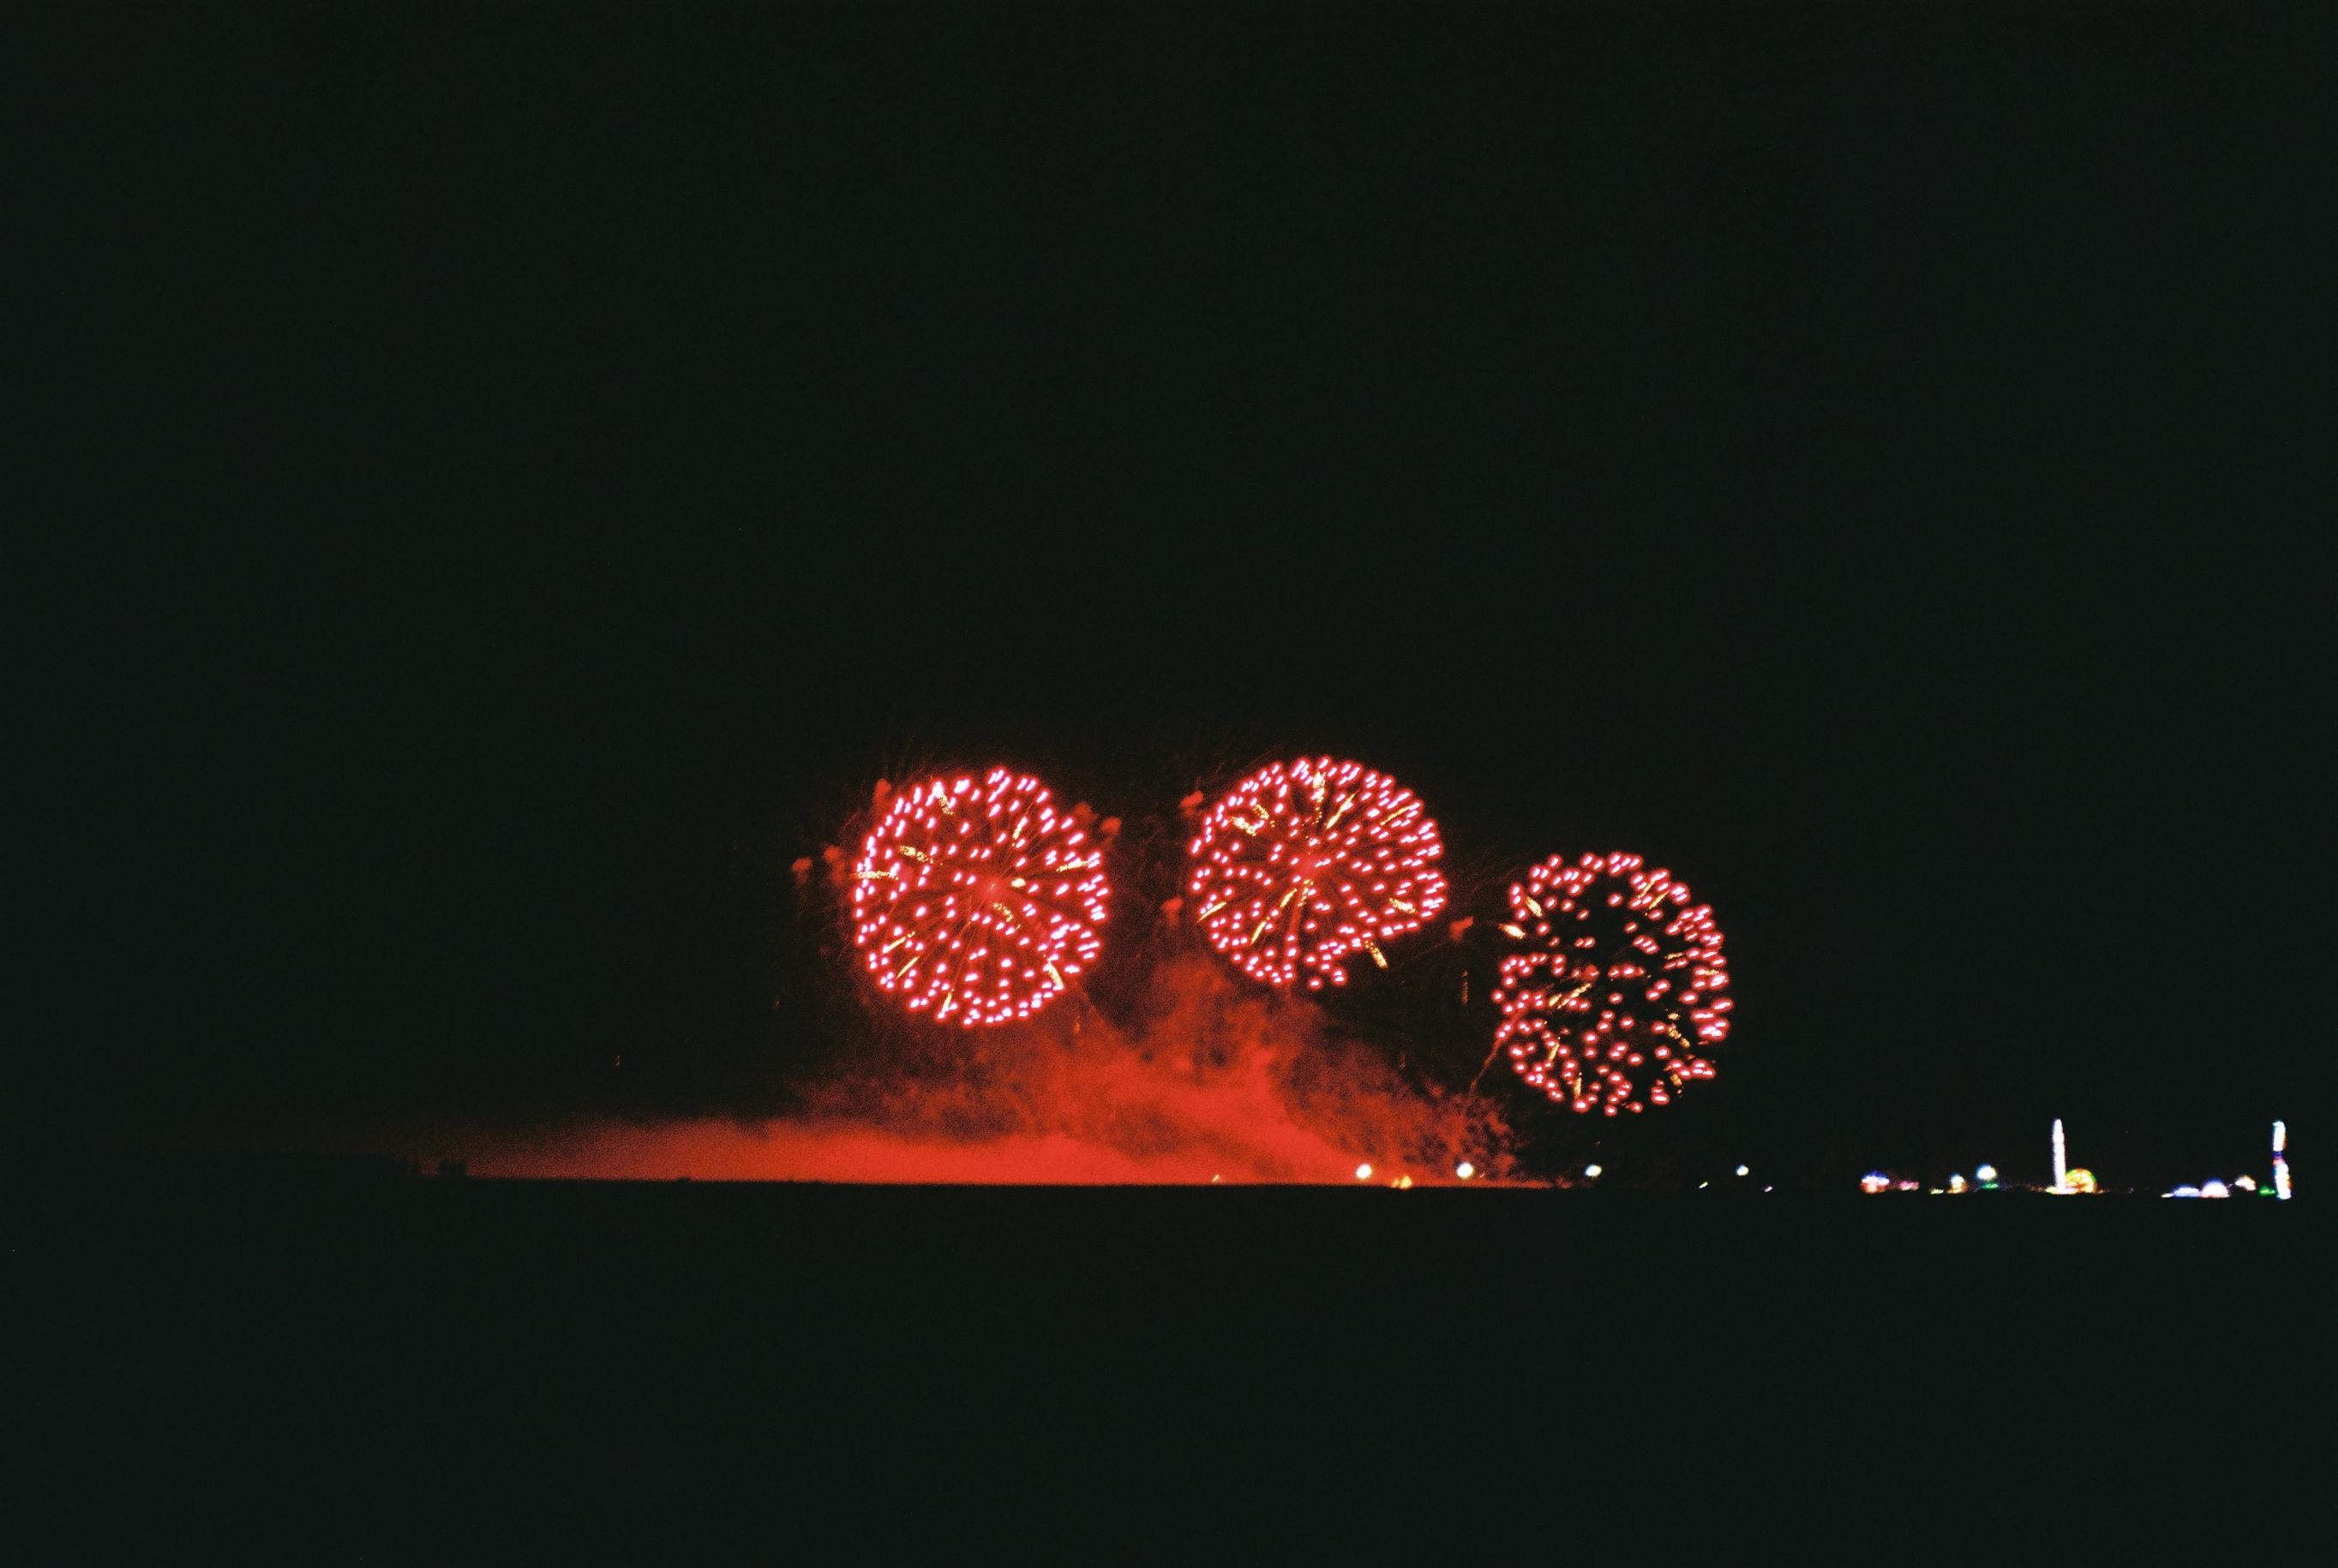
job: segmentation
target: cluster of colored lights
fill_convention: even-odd
[[[1309,990],[1346,984],[1345,962],[1360,952],[1387,967],[1382,944],[1415,929],[1443,908],[1448,897],[1437,828],[1416,797],[1388,778],[1354,762],[1321,758],[1271,765],[1241,780],[1205,812],[1192,845],[1185,893],[1205,937],[1250,977],[1282,990],[1303,977]]]
[[[1498,929],[1514,946],[1501,960],[1493,998],[1501,1014],[1494,1042],[1528,1084],[1579,1113],[1598,1110],[1610,1117],[1666,1104],[1691,1082],[1714,1076],[1704,1052],[1725,1040],[1729,1026],[1728,974],[1722,936],[1709,906],[1692,905],[1688,887],[1633,854],[1546,859],[1509,889],[1509,919]]]
[[[1066,989],[1069,980],[1097,958],[1108,891],[1100,853],[1070,815],[1056,810],[1047,790],[1034,778],[995,768],[986,775],[931,779],[897,795],[865,840],[852,875],[853,939],[876,983],[914,1014],[968,1026],[1009,1023],[1030,1017]]]

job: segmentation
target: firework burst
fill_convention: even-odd
[[[995,768],[987,774],[932,778],[894,795],[863,844],[852,873],[851,912],[855,944],[876,983],[913,1014],[968,1027],[1029,1018],[1066,989],[1070,980],[1097,958],[1108,891],[1100,852],[1071,815],[1056,809],[1047,790],[1034,778]]]
[[[1345,960],[1361,952],[1386,968],[1381,944],[1418,927],[1445,906],[1446,881],[1435,864],[1442,854],[1436,827],[1417,798],[1388,778],[1351,761],[1322,758],[1272,764],[1240,781],[1204,813],[1191,846],[1185,899],[1209,942],[1252,979],[1286,989],[1302,975],[1309,990],[1346,984]]]
[[[1690,1083],[1714,1075],[1704,1051],[1724,1042],[1729,1030],[1728,970],[1710,906],[1691,905],[1688,887],[1631,854],[1586,855],[1572,864],[1554,856],[1508,889],[1509,917],[1498,929],[1511,949],[1501,959],[1494,999],[1500,1014],[1493,1047],[1529,1085],[1577,1112],[1634,1113],[1666,1104]]]

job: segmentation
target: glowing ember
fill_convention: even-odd
[[[853,939],[878,985],[900,998],[906,1009],[940,1022],[972,1026],[1027,1019],[1066,989],[1070,979],[1096,959],[1108,891],[1099,851],[1068,814],[1057,811],[1038,780],[995,768],[979,779],[968,775],[932,779],[897,794],[864,842],[853,872]]]
[[[1442,853],[1436,827],[1417,798],[1388,778],[1353,762],[1321,758],[1271,765],[1242,780],[1208,810],[1190,848],[1191,865],[1185,892],[1207,940],[1253,979],[1285,989],[1304,972],[1307,989],[1346,984],[1345,961],[1361,952],[1384,969],[1388,962],[1381,944],[1417,928],[1445,907],[1446,881],[1435,864]]]
[[[1640,856],[1585,855],[1572,866],[1554,856],[1509,888],[1510,919],[1498,928],[1518,949],[1503,956],[1493,996],[1501,1015],[1494,1043],[1529,1085],[1579,1113],[1597,1110],[1609,1116],[1666,1104],[1690,1083],[1714,1075],[1704,1051],[1725,1039],[1729,1025],[1728,971],[1710,907],[1690,905],[1688,889],[1663,870],[1645,870]]]

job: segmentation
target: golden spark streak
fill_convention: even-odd
[[[866,880],[898,879],[898,871],[892,867],[880,871],[857,870],[855,874],[857,879]]]
[[[1354,804],[1355,798],[1352,794],[1344,798],[1323,825],[1326,831],[1335,826],[1340,818]]]
[[[1246,945],[1254,945],[1268,927],[1270,921],[1268,917],[1262,917],[1258,922],[1247,942]]]
[[[1504,924],[1498,927],[1501,932],[1514,939],[1524,939],[1526,934],[1522,928],[1515,925]]]
[[[889,955],[910,939],[911,934],[906,931],[898,936],[882,950],[883,954]]]
[[[1415,906],[1402,899],[1392,897],[1390,901],[1391,907],[1407,914],[1412,914],[1417,912]]]
[[[1225,907],[1229,900],[1225,898],[1221,898],[1200,910],[1196,916],[1197,921],[1206,919],[1213,914]]]
[[[1293,899],[1301,895],[1303,885],[1294,887],[1288,890],[1277,906],[1278,911],[1290,906]]]
[[[899,855],[917,863],[928,865],[931,865],[931,858],[921,850],[908,845],[899,845],[895,847]]]
[[[1543,906],[1529,895],[1521,895],[1522,902],[1536,919],[1543,919],[1545,913]]]
[[[1388,963],[1380,948],[1371,938],[1365,938],[1364,946],[1379,967],[1385,970],[1388,966]]]
[[[1046,964],[1046,969],[1050,976],[1059,987],[1065,986],[1066,983],[1062,975],[1054,960],[1050,957]]]

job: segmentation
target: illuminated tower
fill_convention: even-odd
[[[2285,1158],[2286,1130],[2284,1122],[2277,1120],[2273,1122],[2272,1146],[2274,1160],[2274,1171],[2276,1198],[2285,1200],[2291,1197],[2291,1182]]]
[[[2063,1123],[2058,1117],[2052,1126],[2052,1157],[2054,1179],[2052,1191],[2058,1193],[2067,1192],[2066,1151]]]

